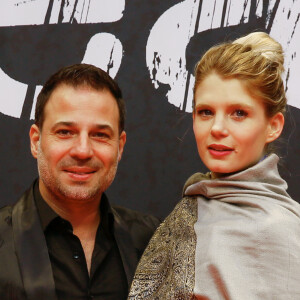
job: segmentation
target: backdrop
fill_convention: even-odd
[[[279,152],[282,157],[281,173],[288,183],[290,195],[300,201],[300,126],[299,74],[300,66],[300,0],[228,0],[187,0],[183,1],[165,0],[0,0],[0,7],[0,174],[0,205],[14,203],[37,175],[36,163],[30,154],[28,132],[33,119],[36,97],[46,79],[60,67],[81,62],[91,63],[106,70],[121,86],[127,106],[127,120],[126,129],[128,137],[124,155],[115,180],[107,192],[112,202],[164,217],[168,214],[181,197],[181,190],[186,179],[194,172],[206,171],[198,156],[192,130],[192,103],[193,69],[196,62],[207,49],[214,44],[257,30],[268,32],[283,45],[285,52],[285,81],[289,103],[285,130],[281,140]]]

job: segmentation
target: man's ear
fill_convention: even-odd
[[[31,152],[34,158],[37,158],[38,149],[40,140],[40,131],[39,127],[35,124],[33,124],[30,129],[29,133],[30,139],[30,144]]]
[[[119,152],[118,161],[120,161],[122,157],[123,152],[126,141],[126,132],[124,131],[123,130],[119,138]]]
[[[283,129],[284,123],[285,122],[283,114],[280,112],[276,114],[269,120],[269,126],[268,130],[267,143],[270,143],[277,139],[280,136]]]

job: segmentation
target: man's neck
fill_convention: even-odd
[[[72,225],[74,232],[78,228],[88,229],[92,227],[98,227],[100,220],[100,212],[99,208],[100,204],[100,200],[87,201],[86,203],[78,203],[75,201],[69,201],[66,203],[61,203],[57,201],[50,201],[46,199],[45,200],[47,203],[60,217],[70,222]]]
[[[100,220],[100,203],[102,194],[98,194],[92,198],[86,199],[72,199],[64,197],[60,198],[54,194],[48,191],[48,189],[44,186],[43,182],[39,181],[39,187],[40,193],[46,203],[62,218],[70,222],[74,229],[80,227],[88,227],[98,225]]]
[[[50,195],[44,189],[44,185],[39,185],[40,191],[43,198],[50,207],[62,218],[70,222],[73,228],[73,234],[77,236],[79,239],[83,248],[85,255],[88,271],[90,273],[93,249],[95,244],[97,230],[100,223],[100,207],[101,195],[96,198],[92,199],[82,200],[83,201],[72,199],[59,199]]]

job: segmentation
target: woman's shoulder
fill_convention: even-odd
[[[187,180],[184,185],[182,194],[184,195],[187,188],[190,186],[203,180],[206,180],[211,179],[211,172],[203,173],[198,172],[190,176]]]

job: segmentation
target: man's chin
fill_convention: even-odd
[[[95,199],[99,199],[104,191],[109,187],[112,182],[114,178],[115,172],[111,172],[105,176],[104,180],[100,177],[95,177],[91,180],[74,181],[64,177],[57,178],[57,180],[48,185],[48,190],[57,197],[62,201],[87,201]]]
[[[77,182],[76,186],[70,186],[62,188],[62,186],[59,190],[59,193],[62,197],[68,201],[84,201],[84,202],[95,199],[99,199],[100,198],[103,191],[99,187],[95,188],[88,188],[84,182],[82,183]]]

